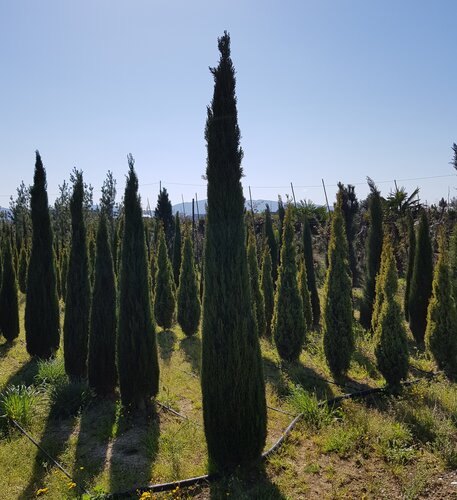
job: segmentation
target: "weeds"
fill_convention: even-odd
[[[28,387],[24,385],[18,386],[9,386],[0,396],[0,416],[2,419],[4,430],[9,432],[12,419],[16,421],[23,427],[29,427],[33,419],[35,406],[37,401],[37,393],[36,389],[32,387]]]
[[[298,385],[291,387],[291,392],[287,399],[290,406],[298,413],[303,414],[303,420],[308,427],[317,430],[332,423],[337,418],[339,414],[338,410],[333,409],[328,406],[326,402],[319,402],[315,394],[311,394]]]

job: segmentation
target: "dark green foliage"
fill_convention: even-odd
[[[409,298],[411,282],[414,266],[414,260],[416,239],[415,236],[414,221],[409,214],[408,221],[408,259],[406,279],[406,283],[404,299],[404,307],[405,319],[409,321]]]
[[[269,339],[271,336],[271,325],[274,307],[274,289],[272,277],[272,265],[270,249],[269,245],[265,245],[262,258],[261,279],[261,289],[264,297],[265,309],[266,335]]]
[[[64,301],[66,300],[67,283],[68,267],[68,254],[67,250],[64,250],[62,254],[62,262],[60,270],[60,277],[59,277],[61,285],[61,296]]]
[[[338,377],[347,372],[354,349],[354,342],[352,328],[352,303],[351,292],[352,286],[348,258],[348,248],[340,202],[339,199],[333,213],[331,224],[331,230],[328,254],[329,265],[324,288],[323,323],[324,349],[328,365],[334,376]]]
[[[71,380],[75,380],[85,378],[87,371],[88,340],[89,324],[90,300],[89,265],[86,240],[86,232],[83,214],[83,208],[84,186],[82,172],[75,170],[74,175],[73,193],[70,202],[72,236],[67,281],[67,288],[64,324],[64,352],[65,370]]]
[[[173,324],[175,317],[175,308],[176,304],[175,295],[175,289],[173,277],[173,273],[169,259],[165,241],[165,236],[161,225],[159,231],[158,252],[157,256],[154,298],[154,313],[157,324],[165,329],[169,329]]]
[[[184,243],[182,251],[181,268],[179,276],[179,285],[177,293],[177,316],[178,322],[184,333],[188,336],[195,334],[198,330],[200,320],[201,308],[199,294],[199,289],[190,235],[186,234],[184,239]]]
[[[61,278],[61,268],[60,264],[59,259],[55,258],[55,262],[56,280],[56,287],[57,291],[58,299],[62,299]]]
[[[451,233],[449,244],[449,268],[451,283],[452,290],[454,295],[454,298],[457,299],[457,223],[453,223],[455,224]]]
[[[10,342],[19,336],[19,323],[18,300],[15,269],[14,271],[12,253],[9,238],[5,238],[3,244],[3,269],[0,293],[0,331],[6,340]]]
[[[158,198],[157,205],[155,209],[155,216],[159,223],[160,221],[165,233],[165,237],[169,254],[171,254],[174,231],[174,220],[172,212],[172,206],[166,189],[162,188],[159,193]]]
[[[302,298],[303,306],[303,313],[306,326],[306,329],[309,330],[312,328],[313,322],[311,301],[310,294],[308,289],[306,268],[304,264],[303,260],[301,260],[299,269],[298,278],[298,283],[300,294]]]
[[[37,150],[34,179],[34,183],[31,189],[31,208],[33,236],[27,283],[27,289],[25,313],[25,326],[27,351],[30,355],[45,359],[50,358],[59,347],[60,332],[59,319],[59,307],[56,286],[56,278],[53,254],[53,238],[51,228],[46,187],[46,174],[38,151]]]
[[[299,290],[297,278],[296,253],[291,207],[289,206],[284,217],[280,266],[278,272],[278,279],[276,288],[274,310],[272,324],[272,331],[278,352],[282,359],[293,361],[298,359],[304,344],[306,331],[302,298]]]
[[[282,248],[283,224],[284,224],[285,212],[284,205],[281,196],[278,196],[278,210],[277,210],[279,222],[279,248]],[[279,261],[278,264],[279,266]]]
[[[207,165],[208,195],[204,274],[205,278],[202,332],[202,371],[201,375],[204,425],[211,466],[218,469],[227,469],[259,459],[266,440],[266,404],[261,352],[251,305],[249,275],[245,242],[244,201],[241,184],[241,162],[243,154],[240,144],[240,132],[237,121],[234,68],[230,56],[230,36],[226,33],[219,40],[220,59],[218,67],[211,70],[215,83],[213,99],[208,111],[205,135],[207,143]]]
[[[407,337],[401,308],[396,296],[398,281],[396,262],[390,237],[386,236],[384,240],[382,255],[381,271],[378,277],[376,287],[382,295],[379,314],[376,322],[375,335],[375,352],[378,368],[386,380],[387,384],[394,387],[398,386],[401,380],[407,378],[409,366],[409,359]]]
[[[368,203],[369,223],[366,252],[366,272],[363,290],[363,297],[360,310],[360,321],[363,327],[367,329],[371,328],[371,324],[375,295],[375,289],[376,277],[379,271],[381,257],[383,237],[383,229],[382,225],[383,217],[382,207],[380,193],[374,185],[369,183],[371,190]]]
[[[181,229],[180,222],[179,213],[177,211],[175,221],[175,230],[173,244],[173,253],[172,257],[174,280],[175,280],[176,288],[179,284],[179,274],[181,266],[182,243],[181,238]]]
[[[342,210],[345,222],[346,235],[348,243],[348,247],[349,263],[352,277],[353,287],[357,284],[358,275],[357,274],[357,263],[354,245],[355,242],[356,230],[354,219],[359,209],[359,204],[355,192],[355,186],[348,184],[346,188],[341,182],[338,185],[342,198]]]
[[[22,246],[20,254],[19,267],[18,278],[18,282],[19,288],[22,293],[26,293],[27,283],[27,279],[28,259],[27,252],[24,245]]]
[[[419,346],[423,346],[427,320],[427,310],[432,290],[433,271],[432,252],[428,220],[426,213],[422,211],[419,224],[416,243],[413,272],[411,281],[408,306],[409,314],[409,322],[412,334]]]
[[[91,287],[93,287],[95,276],[95,269],[96,247],[96,242],[93,234],[90,231],[88,241],[88,265],[89,279]]]
[[[278,244],[275,233],[273,228],[273,224],[270,209],[267,203],[265,214],[265,239],[267,243],[270,252],[272,273],[273,285],[275,285],[277,278],[277,274],[279,255]]]
[[[392,245],[390,235],[386,234],[384,238],[383,246],[381,256],[380,269],[376,278],[375,293],[375,297],[372,316],[371,329],[373,333],[376,332],[378,326],[378,322],[385,296],[384,292],[385,282],[385,277],[387,272],[386,265],[390,264],[390,253],[392,250]]]
[[[435,268],[432,289],[432,295],[428,306],[427,317],[427,324],[425,336],[425,340],[427,348],[433,355],[440,369],[443,369],[449,375],[453,377],[457,376],[457,310],[455,300],[453,294],[449,293],[451,286],[451,278],[449,274],[448,263],[448,255],[445,248],[444,236],[441,236],[440,245],[440,253]]]
[[[312,314],[314,327],[318,326],[320,322],[320,302],[316,284],[316,280],[315,276],[313,251],[311,230],[308,218],[305,215],[303,226],[303,239],[304,259],[306,267],[307,281],[310,297],[312,309]]]
[[[95,278],[91,304],[88,367],[88,376],[89,386],[99,395],[112,394],[115,390],[117,376],[115,358],[116,336],[116,290],[114,269],[110,247],[106,214],[102,210],[97,235],[96,259],[95,268]]]
[[[124,406],[134,409],[142,410],[149,407],[151,398],[156,396],[159,388],[159,369],[155,327],[151,311],[148,271],[141,204],[138,192],[138,181],[134,168],[133,156],[129,155],[129,170],[124,197],[125,213],[124,230],[122,244],[122,260],[120,272],[119,303],[119,321],[117,343],[117,359],[119,382],[122,402]]]
[[[265,304],[263,294],[260,286],[258,265],[256,247],[256,243],[254,235],[249,233],[247,252],[249,273],[250,277],[251,293],[251,298],[253,309],[255,308],[257,327],[258,336],[266,336]]]

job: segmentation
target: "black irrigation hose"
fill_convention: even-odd
[[[221,477],[221,473],[214,473],[191,478],[167,483],[163,483],[140,487],[126,492],[108,494],[106,498],[113,500],[119,500],[127,498],[138,492],[151,492],[155,493],[167,491],[205,484],[213,482]],[[332,405],[344,400],[349,399],[363,398],[373,394],[386,392],[386,387],[380,388],[372,388],[345,394],[326,400],[319,402],[319,406]],[[276,452],[299,421],[303,418],[304,414],[302,413],[294,418],[274,445],[262,454],[261,458],[263,462],[270,457],[275,452]],[[406,381],[401,384],[403,386],[409,386],[419,382],[424,379],[415,379],[410,381]],[[429,379],[433,378],[441,372],[424,372]]]

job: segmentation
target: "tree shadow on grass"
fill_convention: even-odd
[[[10,350],[14,347],[15,343],[15,341],[6,341],[1,344],[0,345],[0,359],[6,358]]]
[[[201,371],[201,342],[200,338],[194,335],[190,337],[186,337],[180,341],[180,346],[184,353],[186,361],[191,365],[193,374],[200,375]]]
[[[104,470],[110,442],[113,435],[113,427],[115,423],[117,406],[115,400],[105,399],[100,399],[83,411],[81,415],[79,433],[76,448],[74,469],[72,474],[75,481],[78,485],[82,485],[87,489],[89,489],[94,479]]]
[[[352,360],[360,365],[364,369],[365,369],[369,377],[373,379],[377,379],[379,377],[379,373],[375,365],[371,359],[359,350],[355,350],[352,356]]]
[[[110,463],[110,489],[111,493],[133,492],[149,484],[151,479],[151,470],[158,453],[160,430],[160,419],[154,407],[150,415],[121,415],[118,421],[118,432],[112,443]],[[126,494],[123,498],[129,498]]]
[[[176,335],[173,330],[162,330],[157,333],[157,337],[160,355],[163,361],[168,364],[170,361],[174,350],[174,346],[176,342]]]
[[[15,372],[11,375],[7,381],[5,382],[4,387],[11,385],[29,385],[33,384],[35,376],[38,372],[38,359],[32,358],[25,363]]]

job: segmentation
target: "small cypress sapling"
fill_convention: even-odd
[[[4,250],[3,253],[3,270],[0,293],[0,331],[9,343],[19,336],[19,317],[18,298],[16,280],[16,276],[13,263],[12,251],[9,239],[5,239],[3,243]]]
[[[305,215],[303,223],[303,238],[304,260],[306,267],[307,283],[311,301],[313,322],[314,327],[317,328],[320,322],[320,301],[316,283],[313,252],[311,228],[307,216]]]
[[[27,252],[25,246],[22,246],[20,254],[19,268],[18,277],[18,283],[20,291],[25,294],[27,286],[27,277],[28,259]]]
[[[272,272],[273,285],[275,285],[277,278],[277,272],[279,256],[278,244],[276,236],[274,231],[271,213],[269,205],[267,203],[265,213],[265,227],[264,231],[265,233],[265,239],[268,246],[270,252],[270,256]]]
[[[383,244],[381,256],[380,268],[377,276],[376,277],[375,293],[375,297],[372,316],[371,329],[373,333],[376,332],[378,324],[379,317],[383,303],[385,298],[384,289],[384,284],[386,271],[386,267],[389,263],[388,260],[390,257],[389,253],[392,249],[391,239],[389,234],[385,234]]]
[[[100,218],[97,236],[94,286],[91,304],[88,365],[88,379],[89,385],[97,394],[102,396],[111,394],[115,391],[117,377],[115,360],[116,334],[116,289],[114,269],[110,247],[106,214],[102,212]]]
[[[414,260],[416,239],[415,236],[414,221],[411,215],[409,215],[408,220],[408,258],[406,279],[406,283],[404,299],[404,305],[405,319],[409,321],[409,298],[411,282],[414,266]]]
[[[270,249],[268,245],[265,245],[262,257],[261,276],[261,289],[264,297],[265,309],[266,336],[271,339],[271,325],[274,307],[274,289],[272,277],[272,265]]]
[[[180,223],[179,212],[177,212],[175,219],[175,228],[173,244],[173,254],[172,258],[174,279],[177,288],[179,284],[179,274],[181,266],[182,243],[181,232],[181,227]]]
[[[390,237],[386,236],[384,240],[383,249],[383,263],[379,277],[380,287],[383,297],[375,332],[375,352],[378,368],[386,380],[387,384],[393,388],[398,387],[401,380],[406,379],[409,367],[409,359],[407,338],[402,311],[396,296],[398,281],[396,262]]]
[[[455,377],[457,374],[457,310],[454,295],[448,292],[452,288],[448,265],[448,254],[446,250],[445,243],[444,234],[441,234],[439,241],[439,256],[435,266],[432,290],[432,295],[428,306],[427,317],[427,326],[425,336],[425,341],[427,349],[431,352],[437,363],[440,369],[444,370],[449,376]]]
[[[348,249],[343,217],[342,215],[339,196],[332,216],[330,238],[328,253],[329,266],[327,272],[324,291],[323,316],[322,320],[324,345],[324,349],[328,365],[333,375],[339,377],[347,372],[354,349],[354,342],[352,328],[352,282],[348,259]]]
[[[64,324],[64,353],[65,369],[70,379],[77,380],[86,377],[87,371],[88,338],[89,330],[90,294],[89,269],[89,260],[87,251],[86,232],[83,213],[84,186],[82,172],[75,169],[74,174],[73,192],[70,200],[71,222],[72,231],[69,264],[67,278],[67,289]]]
[[[175,316],[175,305],[176,307],[173,273],[168,255],[164,231],[161,224],[159,230],[159,236],[157,260],[156,264],[157,268],[155,279],[154,306],[154,314],[158,325],[165,329],[169,329],[173,324]]]
[[[255,236],[250,232],[249,234],[247,252],[251,291],[251,300],[254,307],[255,307],[258,335],[263,337],[266,333],[265,304],[263,294],[260,285],[256,246]]]
[[[300,262],[298,277],[298,283],[300,294],[302,298],[303,306],[303,312],[307,331],[311,329],[313,324],[312,309],[310,295],[308,288],[307,280],[306,267],[302,259]]]
[[[201,308],[199,294],[199,289],[194,259],[191,239],[188,233],[184,236],[184,244],[182,250],[181,268],[179,275],[179,285],[177,293],[177,316],[178,322],[184,333],[188,336],[194,335],[198,330],[200,320]]]
[[[278,279],[275,296],[274,312],[272,323],[272,331],[278,352],[282,359],[293,362],[299,358],[305,339],[306,332],[302,298],[298,287],[296,259],[296,252],[291,207],[289,206],[286,211],[283,226],[283,230],[280,266],[278,272]]]
[[[427,311],[432,289],[433,273],[432,250],[430,237],[428,219],[425,211],[422,211],[419,224],[416,243],[413,271],[410,288],[408,309],[409,311],[409,324],[414,338],[419,346],[423,346],[427,321]]]
[[[151,399],[157,395],[159,384],[159,368],[157,348],[155,326],[151,310],[147,261],[141,203],[138,193],[138,179],[134,170],[134,162],[133,157],[128,155],[129,170],[124,197],[125,217],[122,244],[122,259],[120,273],[119,302],[119,321],[117,341],[117,361],[119,382],[122,404],[134,410],[144,410],[150,406]]]

